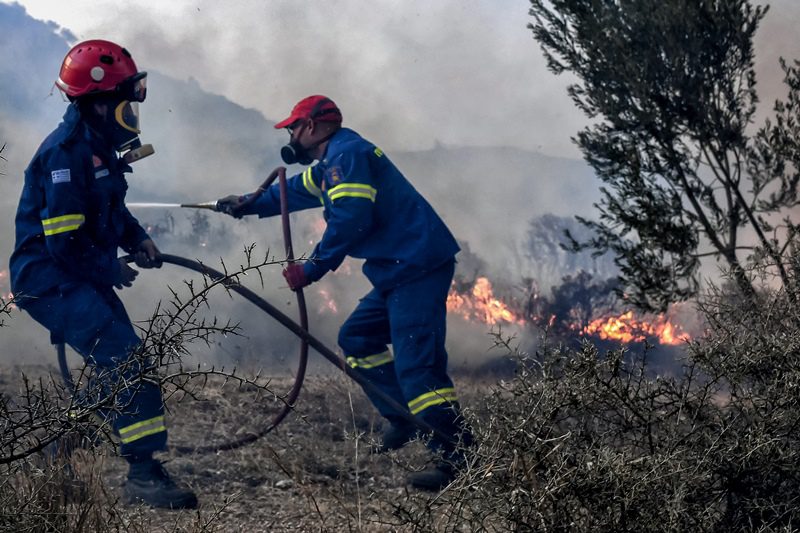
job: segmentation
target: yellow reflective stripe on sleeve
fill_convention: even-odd
[[[166,431],[166,428],[164,424],[164,417],[163,415],[140,422],[119,429],[119,431],[121,442],[126,444],[137,440],[152,434]]]
[[[378,157],[382,157],[384,153],[383,153],[381,149],[376,147],[374,150],[375,155]]]
[[[353,368],[360,368],[369,369],[389,363],[393,361],[393,357],[390,351],[387,351],[377,354],[361,358],[352,357],[352,356],[347,357],[347,363]]]
[[[414,415],[431,406],[446,403],[453,403],[458,402],[454,387],[449,387],[435,390],[421,395],[408,403],[409,411]]]
[[[328,195],[331,201],[335,200],[342,197],[359,197],[368,199],[375,203],[377,190],[371,186],[366,184],[350,183],[343,183],[332,188],[328,191]]]
[[[42,220],[42,225],[46,236],[53,235],[78,229],[85,221],[85,216],[82,214],[69,214]]]
[[[321,199],[322,197],[322,192],[316,185],[313,181],[312,176],[312,167],[308,167],[302,174],[303,184],[308,191],[313,195]]]

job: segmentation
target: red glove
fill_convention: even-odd
[[[303,265],[299,263],[291,263],[286,266],[283,271],[283,275],[291,289],[296,291],[310,284],[311,283],[306,276],[304,270]]]

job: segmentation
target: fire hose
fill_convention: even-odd
[[[301,341],[299,360],[294,384],[284,400],[282,408],[265,427],[258,431],[218,445],[195,446],[174,446],[170,448],[180,454],[199,453],[211,453],[236,449],[258,440],[274,429],[288,414],[293,408],[301,390],[306,370],[309,345],[328,361],[365,389],[382,399],[405,419],[426,434],[432,434],[443,441],[452,441],[453,437],[442,432],[418,417],[411,414],[406,407],[384,392],[356,369],[351,367],[340,356],[308,332],[308,321],[304,295],[302,290],[296,290],[299,315],[299,324],[251,290],[231,280],[224,274],[198,261],[170,254],[162,254],[158,257],[162,262],[182,267],[200,273],[216,281],[221,281],[227,289],[240,295],[258,307],[296,335]],[[248,196],[248,203],[253,201],[279,177],[280,197],[283,232],[287,262],[294,263],[286,188],[285,168],[279,166],[269,176],[255,194]],[[58,360],[63,379],[68,388],[76,390],[68,368],[64,344],[57,344]],[[133,256],[129,255],[122,258],[129,262],[133,260]],[[196,204],[206,208],[211,204]]]

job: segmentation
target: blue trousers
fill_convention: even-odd
[[[50,331],[54,343],[66,342],[98,371],[108,371],[105,383],[94,383],[93,388],[98,387],[102,390],[109,390],[122,378],[131,384],[117,396],[115,404],[122,407],[121,413],[103,410],[100,414],[110,422],[120,438],[122,455],[130,459],[149,456],[153,451],[165,449],[167,437],[161,392],[157,384],[137,379],[139,372],[134,368],[121,375],[113,370],[128,357],[141,342],[134,329],[122,303],[111,287],[100,287],[85,283],[67,283],[37,298],[22,298],[18,304],[38,322]]]
[[[462,431],[458,408],[458,400],[451,380],[447,372],[447,353],[445,349],[446,323],[446,299],[452,281],[455,261],[451,261],[422,277],[387,291],[371,290],[359,303],[340,329],[338,341],[350,366],[358,371],[412,414],[420,417],[435,428],[454,439],[470,437]],[[393,422],[400,422],[404,416],[378,396],[365,389],[367,395],[381,415]],[[434,437],[430,446],[435,450],[452,451],[453,444]],[[389,350],[387,344],[392,344],[394,355]]]

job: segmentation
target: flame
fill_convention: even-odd
[[[319,288],[317,292],[322,298],[322,302],[319,306],[318,309],[320,313],[329,312],[336,314],[338,313],[338,307],[335,301],[332,297],[328,289]]]
[[[615,317],[600,318],[592,321],[583,329],[583,334],[599,336],[601,339],[616,340],[624,343],[642,341],[649,337],[656,337],[661,345],[679,345],[689,340],[689,335],[681,330],[679,326],[673,324],[663,315],[658,315],[654,322],[648,322],[634,318],[632,310]]]
[[[524,320],[516,316],[505,303],[494,297],[491,282],[485,277],[478,277],[475,282],[470,295],[461,295],[452,287],[447,299],[447,312],[458,314],[468,320],[478,321],[492,325],[502,322],[523,324]]]
[[[3,304],[7,304],[5,306],[10,309],[14,309],[16,308],[13,304],[13,294],[10,290],[10,286],[9,285],[10,281],[9,274],[8,270],[0,270],[0,300],[2,300],[2,303],[0,303],[0,308],[4,308]]]
[[[679,345],[689,340],[690,335],[664,315],[652,317],[635,317],[633,311],[628,311],[616,316],[601,317],[591,320],[585,328],[577,323],[566,325],[570,330],[578,332],[583,335],[592,335],[605,340],[612,340],[623,343],[640,342],[646,339],[656,339],[661,345]],[[448,312],[459,315],[468,320],[492,325],[500,323],[527,324],[547,324],[552,328],[558,318],[554,315],[547,317],[530,317],[526,319],[525,315],[516,313],[512,307],[494,296],[491,282],[485,277],[479,277],[469,290],[459,293],[454,282],[447,299]]]
[[[324,219],[320,218],[311,223],[311,237],[313,238],[308,241],[309,245],[313,245],[317,241],[321,239],[327,227],[327,223]]]

